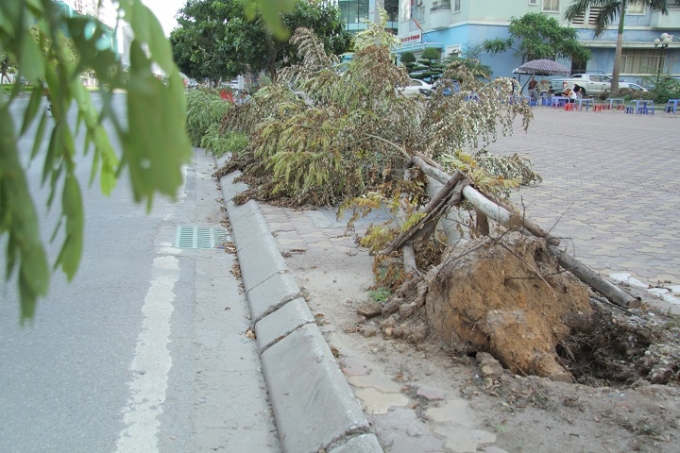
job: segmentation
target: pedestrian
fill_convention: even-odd
[[[533,74],[528,84],[529,94],[529,95],[533,101],[537,101],[539,97],[539,94],[537,88],[538,83],[535,79],[535,75],[534,77]]]

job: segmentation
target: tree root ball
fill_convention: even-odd
[[[502,364],[516,374],[533,374],[558,380],[572,381],[572,375],[558,363],[555,347],[571,330],[565,323],[576,315],[587,315],[591,313],[588,289],[569,273],[564,271],[546,248],[542,240],[527,237],[519,233],[507,233],[498,238],[486,237],[450,251],[439,266],[431,270],[425,278],[428,286],[425,307],[431,328],[450,346],[466,352],[487,351],[494,355]]]

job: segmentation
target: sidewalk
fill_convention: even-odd
[[[513,201],[519,206],[524,205],[528,216],[541,226],[564,238],[576,258],[600,273],[621,280],[631,278],[645,285],[656,286],[660,283],[668,287],[680,285],[680,228],[680,179],[676,176],[680,165],[680,149],[676,132],[680,124],[680,115],[630,115],[615,111],[591,112],[573,112],[539,107],[534,109],[535,117],[525,135],[516,122],[516,135],[502,138],[487,148],[491,153],[510,155],[516,153],[528,156],[544,181],[536,187],[524,188],[514,195]],[[665,293],[669,303],[680,309],[680,299],[668,297],[671,293]]]
[[[370,425],[346,437],[354,440],[357,433],[375,433],[386,453],[509,451],[578,451],[593,444],[587,435],[574,436],[568,429],[550,430],[559,423],[563,414],[513,414],[529,431],[505,433],[506,420],[499,419],[498,401],[478,396],[479,379],[468,359],[447,356],[431,346],[419,349],[400,341],[383,341],[377,326],[355,313],[371,296],[369,289],[373,284],[370,256],[345,233],[345,223],[336,221],[333,209],[306,211],[259,205],[265,223],[275,240],[274,248],[267,248],[273,257],[279,251],[285,259],[284,265],[275,264],[274,275],[292,276],[300,291],[287,299],[301,296],[306,303],[297,326],[287,330],[286,335],[314,321],[334,354]],[[602,274],[640,280],[640,284],[662,281],[672,286],[680,284],[680,235],[675,227],[679,220],[680,184],[676,178],[678,158],[673,130],[678,117],[642,117],[609,112],[568,112],[538,108],[528,135],[518,131],[513,137],[502,137],[488,149],[497,154],[528,153],[545,181],[537,187],[521,189],[516,201],[524,204],[531,219],[560,237],[570,238],[575,256]],[[282,376],[265,372],[285,451],[308,451],[286,448],[285,436],[291,435],[278,418],[276,389],[272,395],[271,384]],[[575,385],[572,391],[588,400],[596,389]],[[530,435],[531,448],[513,447],[512,442],[525,443],[522,436]],[[669,291],[663,295],[673,307],[678,296]],[[290,379],[302,379],[308,370],[290,372]],[[364,232],[367,221],[357,224],[357,232]],[[361,423],[361,415],[352,415]],[[341,451],[342,445],[329,451]]]

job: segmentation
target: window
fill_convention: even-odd
[[[629,15],[644,15],[645,13],[645,8],[644,4],[628,4],[626,10],[626,14]]]
[[[628,74],[646,74],[655,73],[665,66],[665,56],[658,49],[622,49],[622,63],[621,72]]]
[[[437,0],[432,3],[431,12],[444,9],[451,9],[451,0]]]
[[[456,12],[460,12],[461,8],[461,0],[454,0],[454,7],[453,11]]]
[[[536,5],[538,4],[538,0],[530,0],[528,1],[529,5]]]
[[[597,18],[603,9],[603,7],[590,6],[585,13],[577,16],[572,20],[572,25],[586,25],[595,26],[597,22]]]
[[[560,10],[560,1],[558,0],[543,0],[543,11],[552,12],[559,12]]]

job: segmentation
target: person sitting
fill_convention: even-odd
[[[569,103],[574,103],[577,98],[577,96],[575,92],[572,89],[568,88],[564,91],[563,96],[569,99]]]
[[[577,98],[582,98],[583,96],[583,89],[578,84],[574,84],[573,92],[574,92]]]
[[[529,94],[531,98],[533,101],[537,101],[539,97],[539,94],[537,88],[538,82],[536,81],[534,76],[532,76],[531,79],[528,84]]]

